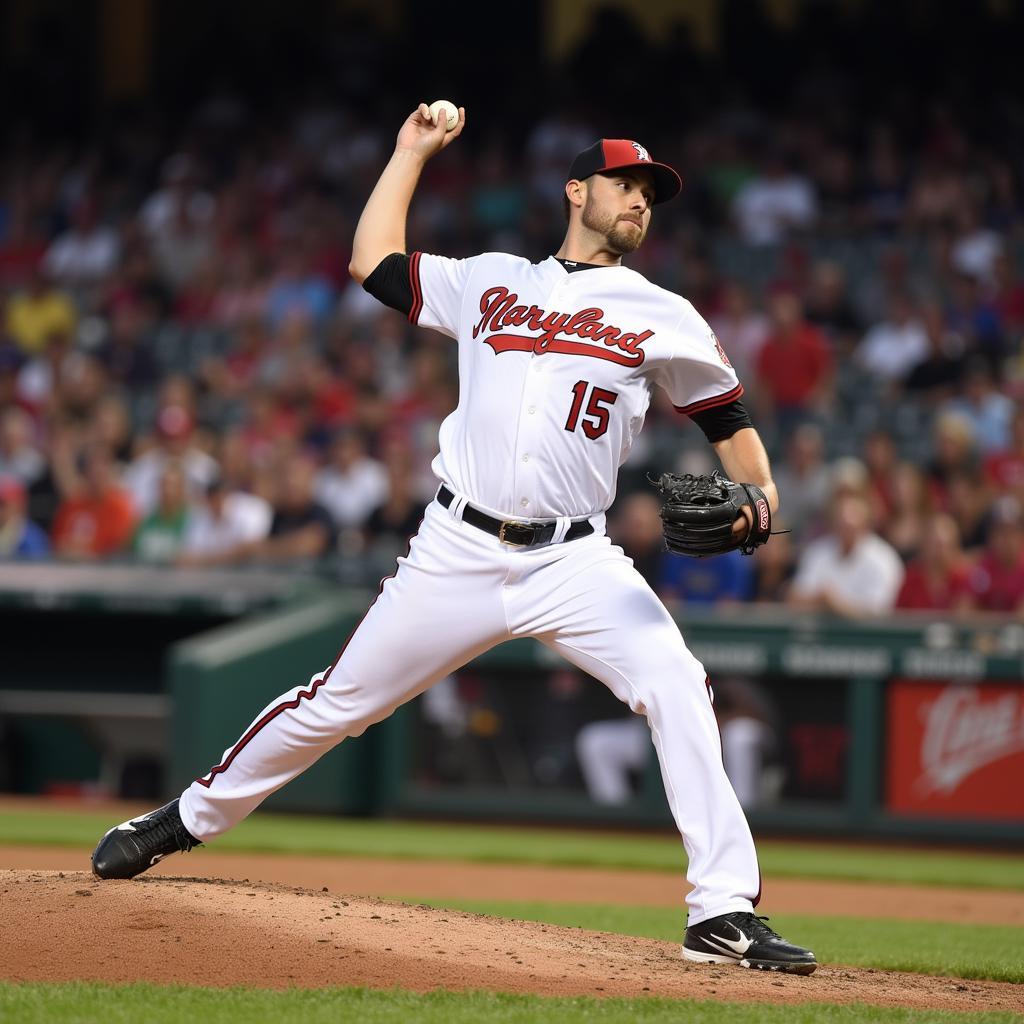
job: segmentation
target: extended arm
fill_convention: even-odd
[[[777,489],[772,479],[768,457],[757,431],[752,427],[745,427],[726,439],[714,443],[714,447],[721,461],[727,476],[734,481],[754,484],[763,491],[774,517],[778,511],[779,501]],[[734,535],[745,535],[750,526],[752,513],[747,505],[734,525]]]
[[[409,206],[425,162],[459,136],[465,124],[464,108],[459,108],[459,122],[452,131],[446,133],[444,118],[439,118],[436,125],[431,121],[428,105],[421,103],[416,111],[409,115],[398,134],[395,150],[365,206],[356,228],[349,270],[352,277],[361,284],[377,267],[387,255],[406,252],[406,223]]]

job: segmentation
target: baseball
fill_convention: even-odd
[[[433,123],[437,125],[439,115],[442,110],[446,113],[446,131],[452,131],[458,123],[458,109],[451,101],[440,99],[430,104],[429,109],[430,116]]]

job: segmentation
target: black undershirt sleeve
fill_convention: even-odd
[[[409,271],[410,257],[403,253],[392,253],[384,258],[363,282],[363,289],[383,303],[406,315],[410,313],[413,303],[413,294]]]
[[[694,413],[690,417],[700,428],[711,443],[728,439],[741,429],[753,426],[751,419],[741,400],[738,399],[727,404]]]

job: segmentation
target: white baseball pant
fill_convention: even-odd
[[[334,665],[282,696],[262,712],[217,766],[186,789],[179,804],[183,824],[196,839],[208,842],[241,821],[266,798],[347,737],[357,736],[454,670],[499,643],[519,636],[536,638],[603,683],[635,712],[646,716],[658,757],[668,801],[689,858],[687,876],[693,887],[687,898],[690,924],[733,911],[750,911],[760,895],[760,876],[751,832],[723,768],[720,740],[704,670],[685,645],[675,622],[627,557],[603,533],[603,516],[594,518],[595,534],[572,541],[530,549],[512,547],[460,519],[464,501],[457,497],[448,510],[431,501],[409,551],[349,639]]]

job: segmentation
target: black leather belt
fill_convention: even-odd
[[[533,547],[549,543],[554,535],[557,522],[529,523],[498,519],[466,503],[462,513],[462,520],[492,535],[497,536],[502,543],[525,547]],[[563,540],[567,542],[594,533],[594,528],[588,520],[580,520],[571,524]],[[441,485],[437,497],[438,501],[446,508],[450,507],[455,496],[445,485]]]

